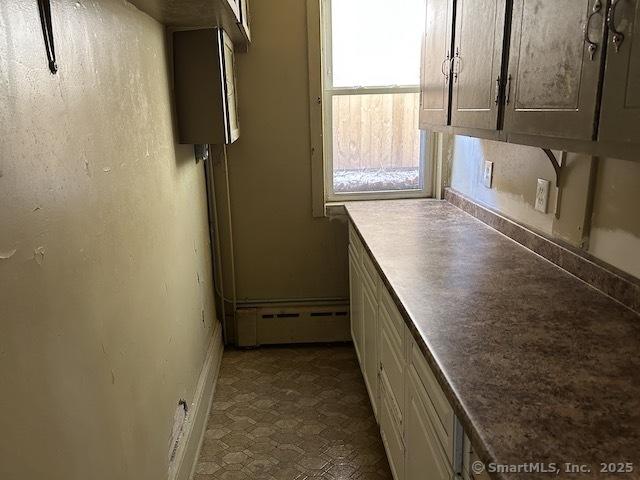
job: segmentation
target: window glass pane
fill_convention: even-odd
[[[380,86],[393,85],[418,85],[420,76],[420,54],[422,33],[424,29],[424,17],[425,0],[331,0],[332,30],[332,75],[334,87]]]
[[[419,93],[391,93],[370,95],[336,95],[332,97],[333,139],[333,192],[340,193],[404,190],[418,190],[422,188],[424,179],[418,122]]]

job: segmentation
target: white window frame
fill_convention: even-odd
[[[322,108],[324,191],[325,202],[338,202],[352,200],[396,199],[409,198],[424,198],[433,196],[433,154],[434,136],[421,129],[420,134],[420,161],[424,165],[421,189],[399,190],[385,190],[361,192],[335,192],[333,180],[333,133],[332,102],[333,96],[346,95],[420,93],[420,85],[392,85],[357,87],[334,87],[332,69],[332,37],[331,0],[321,0],[321,31],[322,97]]]

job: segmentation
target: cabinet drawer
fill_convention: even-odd
[[[390,322],[393,327],[398,339],[403,339],[405,326],[404,321],[393,300],[390,294],[386,288],[381,288],[381,303]]]
[[[404,426],[405,456],[405,480],[449,480],[453,478],[451,461],[447,457],[441,445],[433,423],[433,409],[421,383],[414,372],[406,377],[407,388],[406,411]]]
[[[365,282],[368,286],[373,294],[377,296],[378,290],[379,280],[379,276],[371,258],[363,249],[362,261],[362,265],[363,277]]]
[[[384,318],[384,314],[379,316],[381,321],[380,334],[380,359],[381,375],[384,375],[386,381],[388,382],[389,394],[393,396],[398,406],[400,414],[398,420],[402,419],[404,400],[404,358],[402,344],[397,341],[388,320]]]
[[[431,369],[424,358],[415,341],[411,339],[409,360],[410,362],[409,371],[417,376],[417,380],[424,387],[424,391],[429,401],[427,402],[432,408],[431,412],[433,416],[433,425],[444,450],[451,461],[453,457],[454,435],[454,414],[453,410],[436,379]]]
[[[362,243],[352,223],[349,223],[349,245],[353,250],[353,252],[359,264],[362,261],[363,247]]]
[[[381,388],[381,399],[380,426],[381,435],[394,480],[404,480],[404,445],[402,440],[401,427],[396,420],[393,411],[393,399],[389,396],[387,388],[384,381],[381,381],[380,390]]]

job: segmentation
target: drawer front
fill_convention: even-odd
[[[363,372],[367,389],[369,393],[370,398],[375,417],[378,418],[377,408],[378,402],[378,380],[379,362],[378,355],[379,345],[378,334],[379,330],[378,323],[378,306],[375,295],[372,294],[366,286],[363,290],[363,321],[364,357]]]
[[[452,408],[444,394],[434,375],[418,347],[413,339],[411,339],[410,366],[409,371],[415,374],[418,380],[422,386],[432,408],[434,429],[438,435],[443,448],[451,461],[453,457],[454,433],[454,413]]]
[[[349,246],[353,248],[357,261],[360,263],[362,259],[363,247],[359,237],[352,223],[349,223]]]
[[[381,435],[387,455],[394,480],[404,480],[404,445],[402,439],[402,431],[401,426],[396,420],[393,411],[392,399],[388,394],[387,386],[383,380],[381,386],[380,424],[381,430]]]
[[[379,282],[379,276],[371,258],[364,250],[363,252],[362,259],[363,273],[363,277],[365,282],[369,287],[371,291],[375,295],[377,295]]]
[[[433,427],[432,408],[420,382],[416,375],[412,374],[406,379],[407,385],[407,396],[406,415],[404,425],[405,453],[405,480],[449,480],[453,477],[451,463],[443,450],[437,435]]]
[[[358,359],[361,365],[364,359],[362,358],[363,350],[363,323],[363,295],[360,268],[359,268],[353,255],[349,253],[349,277],[350,299],[350,322],[351,334]]]
[[[395,399],[400,411],[399,421],[402,417],[404,402],[404,358],[402,346],[395,338],[388,321],[384,319],[384,315],[381,315],[380,342],[380,356],[381,374],[384,374],[386,380],[391,394]]]
[[[381,302],[384,306],[390,321],[393,326],[398,338],[403,338],[404,336],[405,325],[404,320],[401,315],[396,306],[390,294],[386,288],[381,288]]]

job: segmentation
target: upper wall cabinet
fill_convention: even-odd
[[[426,6],[425,36],[423,40],[423,51],[421,81],[420,110],[420,116],[421,124],[428,126],[441,125],[447,125],[449,118],[449,96],[452,61],[452,29],[454,0],[428,0]]]
[[[606,142],[631,142],[640,143],[639,135],[640,117],[640,0],[616,0],[611,5],[608,17],[608,41],[599,136],[599,140]]]
[[[240,0],[240,28],[244,33],[248,41],[251,41],[250,12],[249,7],[249,0]]]
[[[134,5],[165,25],[172,27],[196,27],[200,28],[219,27],[223,28],[239,51],[246,51],[250,39],[248,5],[245,0],[128,0]]]
[[[193,144],[230,144],[239,137],[239,124],[237,110],[237,98],[235,80],[234,53],[232,41],[221,28],[179,31],[173,34],[174,65],[174,84],[179,136],[180,143]]]
[[[421,127],[492,139],[598,155],[640,160],[640,54],[640,0],[453,0],[453,4],[444,0],[427,0],[426,32],[423,53]]]
[[[602,6],[592,7],[602,0],[515,0],[513,7],[509,61],[506,90],[504,129],[509,132],[585,140],[593,139],[597,107],[604,12]]]
[[[456,9],[454,57],[452,61],[453,67],[452,104],[451,125],[461,127],[496,129],[498,125],[499,97],[500,93],[506,0],[458,0]]]

